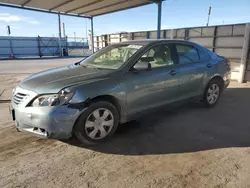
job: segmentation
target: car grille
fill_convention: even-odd
[[[29,95],[28,94],[20,93],[16,93],[13,97],[13,102],[17,105],[21,104],[23,101],[23,99],[28,97]]]

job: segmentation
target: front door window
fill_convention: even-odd
[[[172,56],[170,47],[167,45],[158,45],[153,47],[149,50],[140,58],[138,62],[142,61],[143,62],[148,62],[151,64],[151,68],[163,67],[166,66],[173,65],[174,63],[173,58]]]

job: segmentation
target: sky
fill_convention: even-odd
[[[250,22],[250,0],[165,0],[162,5],[162,29],[167,29],[198,26],[205,26],[207,21],[208,8],[211,4],[212,10],[209,25],[217,25],[241,23]],[[0,36],[7,36],[6,27],[9,24],[11,28],[11,36],[58,36],[58,17],[54,14],[43,13],[18,9],[4,7],[0,7]],[[157,5],[155,4],[148,5],[100,16],[94,18],[94,35],[106,34],[120,32],[124,31],[128,32],[150,30],[156,30],[157,24]],[[66,35],[69,37],[74,37],[74,31],[77,37],[86,37],[86,31],[91,28],[89,19],[65,16],[61,16],[61,23],[65,24]]]

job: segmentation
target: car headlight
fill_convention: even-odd
[[[63,90],[57,94],[54,94],[42,95],[36,98],[33,102],[31,106],[36,107],[52,106],[56,106],[61,105],[68,104],[68,103],[72,98],[74,95],[74,93],[72,92],[67,92]]]

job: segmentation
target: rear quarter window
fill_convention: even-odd
[[[179,61],[180,64],[184,64],[188,63],[197,62],[200,60],[199,55],[197,51],[197,48],[193,46],[184,44],[176,44],[176,49]]]
[[[212,59],[217,59],[217,55],[215,53],[208,49],[203,46],[202,46],[198,44],[195,45],[199,47],[199,49],[203,49],[201,51],[207,54],[209,59],[212,60],[210,59],[214,60]]]
[[[206,61],[212,60],[211,59],[207,53],[199,49],[198,48],[199,56],[200,56],[200,60],[201,62]]]

